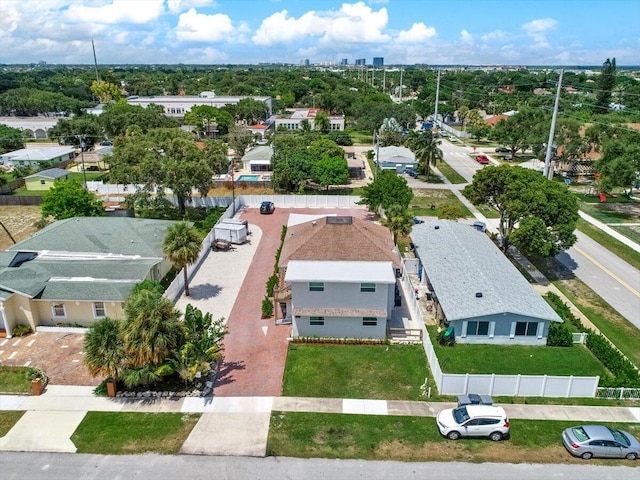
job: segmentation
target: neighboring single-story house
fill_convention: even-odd
[[[288,227],[279,262],[279,282],[274,297],[279,306],[277,314],[291,320],[293,337],[308,336],[343,338],[364,338],[381,339],[386,337],[387,323],[391,316],[394,305],[395,286],[400,267],[400,259],[389,230],[376,223],[349,216],[313,216],[308,221],[300,223],[302,215],[297,215]]]
[[[287,109],[287,113],[278,115],[275,118],[275,128],[282,126],[288,130],[297,130],[301,128],[300,123],[305,120],[309,123],[311,130],[315,129],[315,116],[322,110],[318,108],[298,108],[294,109]],[[345,127],[345,117],[342,115],[338,115],[334,116],[329,116],[330,126],[330,130],[343,131]]]
[[[428,286],[435,301],[437,317],[443,324],[454,327],[456,340],[461,343],[476,343],[545,345],[550,322],[563,322],[556,313],[533,288],[486,234],[469,225],[448,220],[431,220],[413,227],[411,236],[420,265],[421,281]]]
[[[396,146],[378,147],[376,154],[375,162],[381,170],[393,170],[399,173],[403,173],[408,169],[417,170],[419,165],[414,153],[409,149],[405,147]]]
[[[62,146],[60,147],[34,148],[27,148],[5,153],[0,156],[0,162],[6,165],[36,168],[40,168],[43,162],[58,163],[65,161],[74,159],[76,155],[74,147]]]
[[[54,182],[60,179],[68,179],[70,172],[66,170],[58,168],[50,168],[25,177],[25,186],[28,191],[47,191],[53,186]]]
[[[268,172],[272,171],[272,166],[271,161],[273,154],[273,150],[271,146],[255,146],[246,152],[242,158],[243,170],[247,170],[251,172]]]
[[[168,227],[174,222],[170,221],[117,217],[77,217],[56,222],[0,253],[0,327],[9,337],[14,326],[27,323],[33,330],[39,325],[55,325],[59,323],[86,326],[103,317],[122,318],[124,301],[135,285],[146,279],[160,281],[171,268],[171,263],[162,253],[162,243]]]

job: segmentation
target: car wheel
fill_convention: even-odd
[[[588,460],[592,458],[593,456],[594,455],[590,452],[586,452],[581,455],[582,460],[583,459]]]
[[[502,433],[498,432],[494,432],[490,434],[489,438],[493,441],[498,441],[502,440],[503,437]]]
[[[625,458],[629,460],[636,460],[638,457],[639,456],[635,453],[628,453]]]
[[[456,431],[452,431],[448,433],[447,437],[451,440],[456,440],[460,438],[460,433]]]

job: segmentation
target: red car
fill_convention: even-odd
[[[476,157],[476,161],[477,161],[481,164],[489,164],[489,159],[486,155],[482,154],[478,154]]]

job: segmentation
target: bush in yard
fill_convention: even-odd
[[[12,331],[13,336],[19,337],[24,336],[29,334],[33,331],[32,330],[30,326],[25,324],[19,324],[14,327]]]
[[[547,338],[547,346],[569,347],[573,346],[573,338],[571,333],[568,329],[566,325],[562,323],[551,322],[549,326],[549,330]]]
[[[586,343],[587,347],[596,357],[615,377],[607,386],[614,387],[623,387],[636,388],[640,387],[640,377],[639,372],[635,369],[633,364],[608,342],[603,336],[590,331],[587,337]]]
[[[437,336],[437,340],[440,345],[445,346],[455,346],[455,338],[451,335],[446,336],[446,329],[442,329],[438,331]]]
[[[273,314],[273,304],[269,297],[264,296],[266,297],[262,300],[262,317],[265,318],[270,318]]]
[[[267,280],[266,289],[267,293],[267,297],[273,297],[275,286],[277,285],[278,279],[278,275],[274,274]]]

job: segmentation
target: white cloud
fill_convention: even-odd
[[[546,44],[546,35],[548,31],[553,29],[557,26],[557,21],[553,19],[547,18],[534,20],[522,26],[527,35],[534,39],[535,42],[539,44]]]
[[[185,60],[180,60],[185,63],[206,64],[217,63],[227,61],[228,57],[226,53],[210,47],[201,49],[201,48],[188,49],[184,53],[184,57],[180,56]]]
[[[175,14],[188,10],[192,8],[203,7],[217,7],[217,3],[213,0],[167,0],[167,7],[170,13]]]
[[[71,23],[86,23],[116,24],[121,23],[144,24],[158,19],[164,11],[164,4],[163,0],[114,0],[109,4],[97,6],[88,6],[71,4],[64,14],[65,19]]]
[[[402,31],[398,34],[397,39],[398,43],[408,43],[423,42],[437,35],[436,29],[433,27],[427,27],[424,23],[420,22],[421,23],[414,23],[410,29],[406,31]]]
[[[264,20],[256,32],[252,39],[257,45],[270,45],[280,43],[288,43],[296,39],[307,37],[320,37],[321,42],[328,44],[344,42],[345,43],[353,43],[386,42],[391,38],[387,35],[382,33],[388,22],[387,10],[383,8],[376,12],[362,2],[352,4],[343,4],[339,10],[322,12],[310,11],[297,18],[289,17],[287,9],[277,12]]]
[[[179,41],[214,42],[223,40],[229,37],[234,31],[231,20],[227,15],[221,14],[208,15],[197,13],[195,9],[190,9],[189,11],[179,16],[179,20],[176,29],[176,35]]]
[[[485,34],[481,36],[482,41],[485,41],[502,40],[506,38],[506,33],[500,30],[495,30],[497,31],[490,32]]]
[[[471,43],[473,40],[473,38],[471,34],[465,29],[463,29],[460,33],[460,37],[462,42],[467,43]]]

